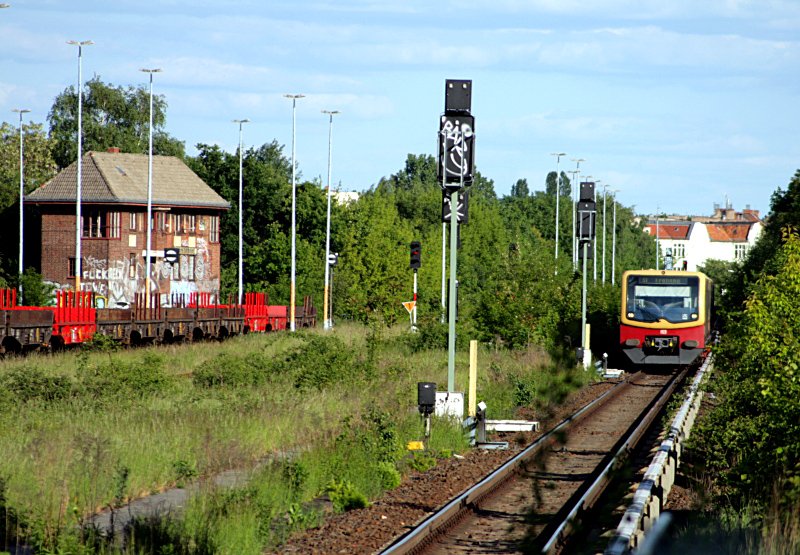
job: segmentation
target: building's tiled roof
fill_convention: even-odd
[[[740,243],[747,242],[748,236],[753,223],[749,222],[738,222],[734,223],[706,223],[709,239],[713,242],[735,242]]]
[[[147,204],[148,155],[140,154],[88,152],[82,157],[82,181],[81,202],[92,203]],[[189,206],[227,209],[231,206],[178,158],[167,156],[153,156],[152,204],[158,206]],[[25,202],[33,203],[60,203],[76,201],[77,163],[73,163],[49,181],[28,195]]]
[[[680,223],[665,221],[657,225],[654,223],[648,223],[647,227],[651,235],[654,236],[658,233],[658,238],[666,240],[688,240],[692,224],[690,223]]]

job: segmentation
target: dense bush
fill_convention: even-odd
[[[741,506],[749,503],[767,503],[776,480],[782,480],[780,487],[785,501],[796,500],[800,495],[800,373],[800,268],[800,239],[795,232],[785,231],[784,236],[785,243],[776,256],[776,275],[764,275],[755,284],[743,311],[732,323],[717,352],[717,366],[721,372],[715,387],[720,401],[700,428],[696,442],[710,470],[719,475],[718,485],[721,492]]]
[[[285,357],[281,364],[282,371],[294,377],[294,385],[299,389],[316,389],[321,390],[333,383],[345,382],[368,370],[368,366],[363,361],[357,360],[352,350],[348,348],[339,337],[310,334],[304,336],[304,343],[289,352]]]
[[[10,400],[17,402],[38,401],[51,402],[69,398],[73,393],[73,382],[68,376],[58,375],[49,375],[42,369],[33,364],[23,368],[17,368],[5,375],[0,383],[0,387],[6,391]]]
[[[212,387],[230,387],[253,386],[265,383],[271,374],[277,371],[277,364],[258,351],[244,355],[240,355],[230,352],[223,352],[193,371],[192,378],[194,385],[207,388]]]
[[[83,363],[79,369],[76,387],[81,394],[97,400],[107,400],[123,398],[141,398],[149,395],[166,392],[173,386],[173,379],[164,371],[164,358],[162,354],[150,351],[141,358],[133,361],[126,361],[118,359],[90,364]]]

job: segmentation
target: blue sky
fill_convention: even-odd
[[[196,143],[215,143],[232,152],[238,141],[237,117],[253,120],[244,129],[245,146],[256,146],[275,139],[291,148],[291,103],[283,93],[304,93],[297,106],[297,161],[304,178],[327,178],[328,119],[320,110],[340,110],[333,128],[333,183],[345,190],[363,190],[403,167],[407,153],[435,153],[438,117],[444,108],[444,79],[472,79],[476,134],[476,165],[482,174],[494,180],[497,194],[506,195],[517,178],[527,178],[532,190],[542,189],[546,173],[557,166],[551,152],[566,152],[560,169],[575,170],[574,158],[585,158],[580,170],[619,191],[618,199],[641,213],[666,212],[710,214],[714,204],[729,200],[738,210],[747,205],[766,213],[773,190],[786,186],[800,164],[800,2],[793,0],[463,0],[318,0],[214,2],[203,0],[62,0],[5,0],[12,7],[0,10],[0,119],[17,124],[12,108],[29,108],[32,121],[43,122],[55,96],[77,81],[77,49],[66,40],[94,40],[83,56],[84,79],[97,75],[115,85],[145,85],[148,79],[138,69],[160,67],[153,89],[168,100],[167,132],[185,142],[191,155]]]

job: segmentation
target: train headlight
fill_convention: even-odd
[[[633,319],[635,315],[634,314],[633,312],[628,312],[627,315],[628,318]]]
[[[691,316],[692,319],[696,319],[698,318],[698,314],[694,313]]]

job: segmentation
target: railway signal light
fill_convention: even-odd
[[[418,241],[412,241],[410,244],[410,268],[416,270],[421,267],[421,243]]]

